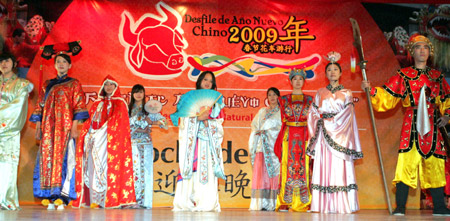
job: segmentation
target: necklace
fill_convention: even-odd
[[[339,85],[333,88],[331,84],[329,84],[326,88],[332,93],[334,94],[335,92],[340,90],[344,89],[344,86],[343,85]]]

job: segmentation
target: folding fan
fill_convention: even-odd
[[[208,89],[199,89],[197,90],[192,90],[181,96],[181,98],[177,106],[177,111],[170,115],[172,121],[175,126],[178,126],[178,121],[179,117],[190,117],[199,116],[203,112],[209,110],[216,103],[222,104],[223,102],[221,98],[222,94],[214,90]]]

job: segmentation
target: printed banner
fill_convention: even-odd
[[[93,1],[75,0],[60,17],[44,44],[78,41],[83,49],[74,59],[69,75],[79,80],[83,85],[88,106],[97,98],[101,82],[107,74],[112,75],[120,84],[122,94],[128,101],[132,85],[140,83],[145,86],[147,98],[161,101],[163,105],[162,114],[167,117],[174,112],[181,95],[194,88],[200,71],[210,70],[215,72],[218,89],[224,96],[226,118],[224,123],[225,135],[222,145],[226,179],[219,181],[220,203],[222,207],[248,207],[250,202],[252,169],[248,149],[251,121],[260,108],[267,106],[266,91],[269,87],[277,87],[284,96],[292,90],[288,77],[291,68],[305,68],[309,77],[303,89],[308,95],[314,95],[318,89],[328,84],[324,71],[327,61],[322,57],[332,50],[342,54],[341,64],[343,69],[342,84],[353,91],[357,118],[364,157],[355,163],[361,208],[386,208],[381,177],[365,94],[359,89],[362,78],[359,73],[351,74],[350,67],[353,38],[349,18],[355,18],[360,25],[368,66],[369,80],[375,85],[380,85],[400,67],[383,34],[359,1],[332,2],[266,1],[200,1],[187,2],[167,1],[161,2],[144,0],[128,1]],[[171,124],[168,131],[153,129],[154,159],[154,206],[172,206],[178,168],[178,129]],[[377,114],[378,131],[385,159],[388,182],[393,178],[400,126],[391,122],[400,121],[401,115],[398,111],[388,114]],[[19,179],[20,199],[24,202],[34,201],[32,194],[32,174],[37,148],[34,136],[35,125],[27,123],[23,136]],[[39,66],[43,66],[44,79],[55,78],[56,72],[52,60],[44,60],[37,55],[28,74],[35,86],[39,85]],[[36,103],[37,93],[36,87],[29,107]]]

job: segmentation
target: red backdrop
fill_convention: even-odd
[[[367,69],[369,78],[374,85],[380,85],[400,67],[382,33],[359,1],[316,1],[309,3],[294,1],[194,1],[184,2],[168,1],[161,3],[146,0],[126,1],[93,1],[75,0],[60,17],[44,44],[50,44],[80,40],[83,50],[75,57],[69,75],[80,80],[86,95],[88,105],[95,99],[102,79],[109,73],[119,81],[123,96],[128,96],[132,86],[139,83],[146,87],[146,94],[153,99],[159,99],[164,105],[162,112],[166,115],[174,112],[177,100],[181,94],[194,88],[198,69],[216,67],[218,90],[224,95],[226,104],[225,138],[223,143],[226,181],[219,181],[220,200],[223,207],[248,207],[251,193],[251,166],[248,154],[248,141],[251,119],[261,107],[265,106],[265,91],[270,87],[278,87],[284,95],[292,89],[286,75],[290,67],[305,67],[314,76],[307,80],[303,90],[313,96],[317,89],[328,84],[323,72],[327,62],[321,57],[331,51],[341,52],[342,57],[341,64],[343,69],[342,84],[354,92],[357,119],[365,158],[356,162],[356,172],[361,208],[387,208],[365,96],[360,89],[361,75],[350,73],[350,57],[352,50],[352,34],[349,18],[355,18],[360,26],[366,58],[369,62]],[[154,206],[170,206],[173,199],[177,169],[177,128],[171,126],[168,131],[154,130],[152,135],[155,149],[154,178]],[[400,129],[400,125],[392,122],[400,122],[401,111],[394,111],[387,114],[377,114],[378,128],[389,184],[393,177]],[[23,133],[19,180],[20,200],[24,202],[33,202],[32,191],[32,174],[37,148],[34,137],[34,126],[28,122]],[[56,73],[52,62],[36,57],[28,75],[34,84],[38,85],[39,66],[43,64],[44,79],[54,78]],[[35,88],[30,104],[30,109],[35,105],[37,92]],[[418,194],[408,202],[418,207]]]

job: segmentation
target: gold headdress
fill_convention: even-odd
[[[417,34],[413,34],[410,38],[410,39],[406,47],[412,57],[414,53],[414,47],[417,43],[422,42],[426,43],[429,46],[430,50],[430,57],[433,57],[434,55],[434,47],[429,39],[423,35]]]

